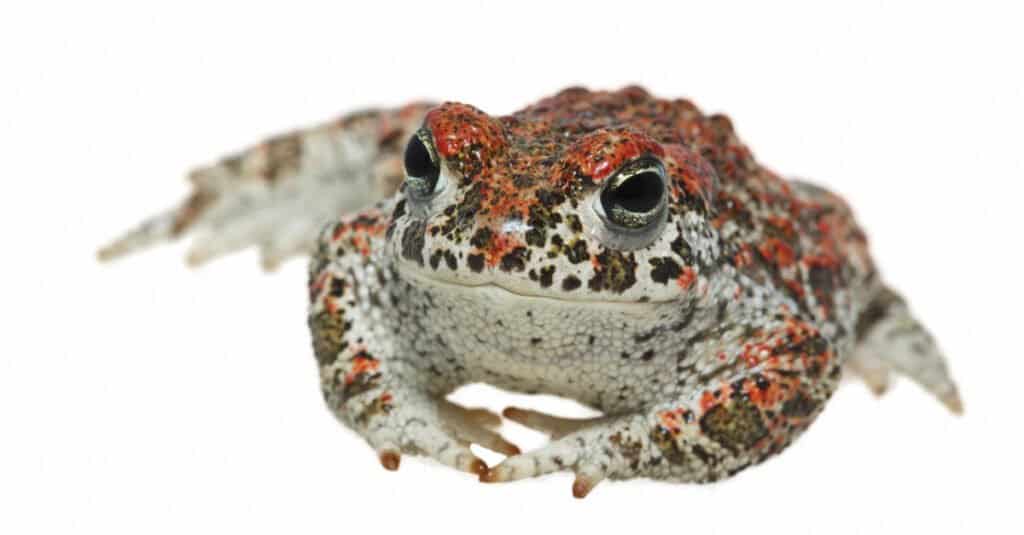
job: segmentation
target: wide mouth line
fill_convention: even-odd
[[[466,283],[432,277],[416,270],[403,269],[400,265],[399,271],[403,278],[411,282],[431,286],[435,286],[453,289],[468,294],[476,290],[500,292],[516,299],[563,304],[584,304],[589,305],[648,310],[652,306],[666,303],[670,300],[654,301],[620,301],[571,296],[542,295],[533,293],[525,293],[500,284],[494,281],[489,281],[477,283]]]

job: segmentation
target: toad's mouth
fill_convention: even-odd
[[[648,314],[660,305],[671,304],[670,300],[650,300],[644,301],[603,299],[597,295],[582,293],[562,295],[557,291],[543,293],[494,280],[474,281],[455,280],[450,278],[435,277],[416,268],[399,263],[398,270],[402,279],[414,287],[434,293],[445,294],[468,300],[478,301],[482,304],[504,307],[516,307],[535,308],[539,307],[598,308],[634,314]]]

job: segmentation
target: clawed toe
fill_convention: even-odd
[[[479,480],[484,483],[494,483],[514,481],[561,470],[563,466],[561,459],[557,457],[548,458],[541,454],[534,453],[525,455],[510,457],[500,464],[480,474]],[[584,498],[605,478],[604,474],[599,470],[584,464],[574,467],[575,477],[572,487],[572,495],[577,498]]]
[[[596,478],[578,473],[572,486],[572,493],[575,498],[580,499],[585,498],[603,479],[603,477]]]
[[[398,451],[391,450],[380,451],[378,455],[381,464],[386,470],[393,471],[397,471],[400,465],[401,455]]]
[[[486,463],[482,460],[478,458],[474,458],[471,462],[467,471],[481,477],[489,471],[489,468]]]

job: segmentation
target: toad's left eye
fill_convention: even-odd
[[[600,203],[606,219],[615,226],[635,230],[642,229],[657,221],[663,215],[667,200],[665,172],[660,162],[643,160],[635,162],[622,169],[610,179],[600,196]]]
[[[422,129],[411,137],[406,148],[404,156],[404,163],[406,174],[407,193],[415,199],[426,199],[432,196],[440,190],[442,185],[439,179],[441,174],[440,164],[433,146],[429,131]]]

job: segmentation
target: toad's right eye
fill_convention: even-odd
[[[440,191],[442,185],[439,180],[440,174],[440,163],[434,150],[430,132],[425,129],[420,129],[410,139],[405,151],[404,158],[407,192],[413,199],[420,200],[428,199]]]
[[[641,159],[628,165],[609,180],[600,197],[601,211],[612,226],[627,230],[640,230],[664,219],[668,194],[664,169],[661,163],[654,160]]]

